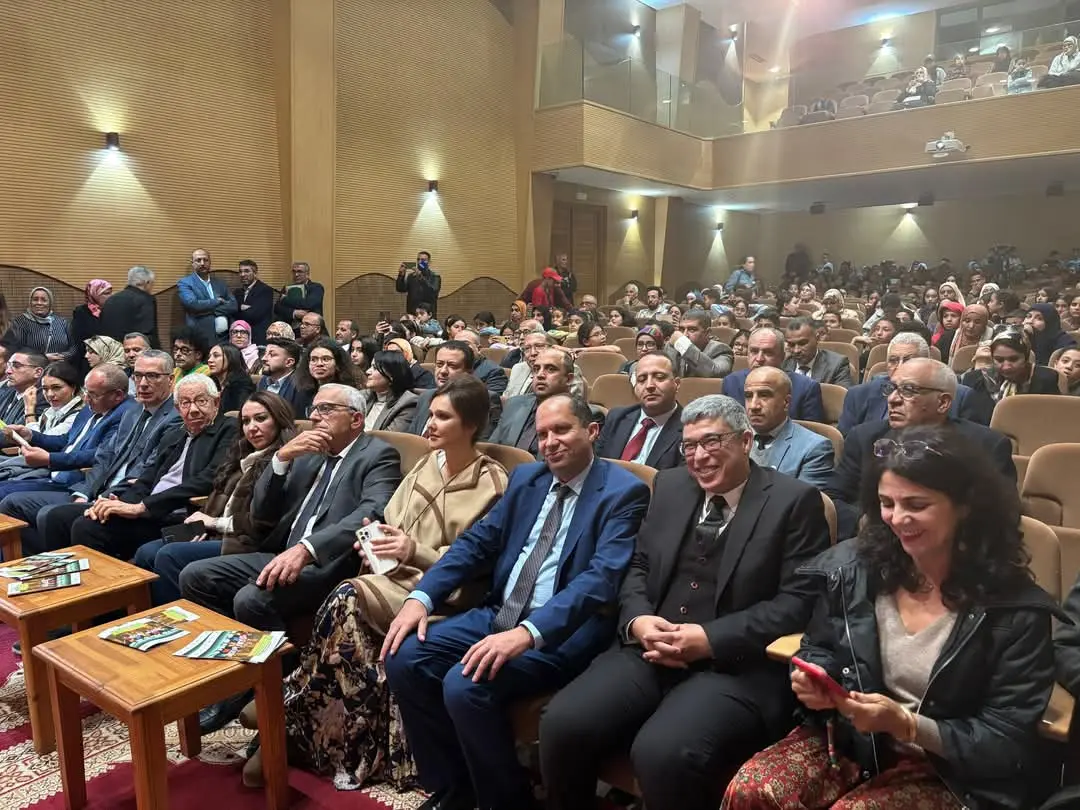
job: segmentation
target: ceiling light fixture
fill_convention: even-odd
[[[729,32],[734,34],[738,32],[738,28],[739,28],[738,24],[731,24],[729,27]]]
[[[968,49],[968,53],[973,54],[977,54],[980,50],[978,46],[973,46]]]
[[[986,29],[985,34],[990,35],[995,34],[1000,32],[1001,28],[997,26],[993,26]]]
[[[719,231],[723,231],[724,227],[724,223],[719,221],[716,224],[716,231],[721,232]]]
[[[917,207],[918,207],[919,203],[915,202],[909,202],[901,205],[901,207],[909,211]]]

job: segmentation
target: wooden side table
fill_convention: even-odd
[[[6,515],[0,515],[0,549],[4,561],[8,562],[22,557],[21,540],[21,530],[29,525],[25,522]]]
[[[34,653],[48,668],[66,810],[77,810],[87,805],[82,730],[79,702],[81,696],[128,724],[135,777],[136,805],[141,810],[165,810],[168,805],[164,725],[170,722],[178,722],[182,753],[190,758],[200,753],[199,710],[248,689],[255,689],[267,807],[271,810],[286,810],[288,794],[281,655],[293,648],[287,643],[262,665],[175,657],[173,653],[204,630],[251,629],[185,599],[172,603],[196,614],[199,619],[181,625],[192,634],[144,652],[98,638],[105,625],[36,646]]]
[[[6,584],[15,580],[0,579],[0,621],[19,630],[29,712],[35,750],[40,754],[52,752],[55,742],[46,669],[38,664],[32,653],[35,646],[47,640],[50,631],[63,627],[84,625],[97,617],[120,610],[132,613],[149,608],[151,602],[149,584],[158,578],[156,574],[82,546],[73,546],[68,549],[76,555],[73,559],[85,558],[90,561],[90,569],[81,573],[81,585],[33,594],[10,597],[6,595]]]

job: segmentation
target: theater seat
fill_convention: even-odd
[[[536,458],[526,451],[516,447],[484,442],[477,442],[476,449],[498,462],[510,473],[520,464],[536,462]]]
[[[842,99],[838,106],[838,110],[854,107],[864,109],[869,105],[870,101],[869,97],[864,94],[852,94]]]
[[[509,350],[505,348],[489,348],[480,349],[480,354],[498,366],[505,357]]]
[[[959,102],[967,100],[967,95],[968,91],[965,89],[951,89],[947,90],[940,90],[936,95],[935,100],[935,104],[939,105],[943,104]]]
[[[874,102],[867,107],[866,114],[878,114],[893,111],[895,108],[895,102]]]
[[[843,409],[843,404],[848,390],[842,386],[829,383],[821,383],[820,385],[825,418],[828,425],[835,426],[838,422]]]
[[[1022,508],[1025,515],[1045,523],[1052,528],[1059,542],[1061,559],[1061,591],[1066,594],[1080,574],[1080,491],[1075,484],[1076,471],[1080,468],[1080,443],[1050,444],[1040,448],[1031,455],[1021,491]]]
[[[884,89],[877,92],[871,98],[871,105],[875,104],[884,103],[891,105],[895,103],[900,95],[900,89]]]
[[[990,72],[978,77],[975,83],[975,88],[991,85],[1003,85],[1007,82],[1008,74],[1005,72]]]
[[[685,408],[692,401],[702,396],[722,393],[723,380],[718,378],[683,378],[676,396],[677,402]]]
[[[708,331],[708,335],[712,338],[730,346],[732,340],[737,331],[730,327],[711,327]]]
[[[619,370],[628,359],[621,354],[599,351],[593,352],[585,351],[577,356],[576,361],[586,381],[591,385],[601,376],[605,375],[618,374]]]
[[[658,471],[654,468],[650,466],[638,463],[616,459],[608,459],[613,463],[623,468],[637,476],[640,479],[652,490],[653,486],[653,482]]]
[[[802,124],[809,124],[820,123],[834,120],[835,118],[834,114],[828,111],[820,110],[808,114],[802,118]]]
[[[1080,398],[1056,395],[1028,394],[1004,398],[995,405],[990,425],[991,428],[1009,437],[1013,444],[1013,453],[1029,457],[1039,448],[1056,443],[1080,443]]]
[[[861,107],[846,107],[838,109],[835,117],[837,120],[849,118],[861,117],[865,114],[866,110]]]
[[[792,420],[803,427],[828,439],[832,443],[834,454],[834,467],[838,463],[843,454],[844,442],[843,436],[835,426],[814,421],[806,420]]]
[[[628,338],[632,340],[636,339],[636,329],[625,326],[609,326],[604,329],[607,343],[615,345],[617,340]]]
[[[971,89],[972,83],[969,78],[958,78],[943,82],[938,89],[938,99],[942,91],[951,91],[956,90],[967,91]]]
[[[1000,91],[996,89],[997,85],[982,85],[974,88],[971,92],[971,98],[975,99],[992,97],[999,94],[1004,94],[1004,89],[1000,90]]]
[[[400,457],[400,468],[403,476],[409,473],[420,459],[430,451],[427,440],[419,436],[395,431],[371,430],[368,434],[384,441],[396,449]]]
[[[638,404],[627,374],[619,374],[603,374],[596,378],[590,385],[589,402],[611,409],[618,407],[630,406]]]
[[[608,342],[618,347],[626,359],[637,357],[636,348],[636,337],[624,337],[612,340],[609,338]]]
[[[820,341],[818,345],[820,349],[828,350],[846,357],[853,368],[857,369],[859,365],[860,355],[858,348],[851,343],[832,339],[832,333],[839,330],[831,330],[830,335],[830,340],[826,341]]]
[[[784,109],[777,120],[776,125],[777,128],[786,128],[799,125],[807,112],[807,107],[804,105],[794,105]]]
[[[861,331],[841,327],[830,329],[828,333],[828,343],[851,343],[853,338],[861,334]]]

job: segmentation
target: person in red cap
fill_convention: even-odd
[[[562,277],[557,270],[551,267],[545,267],[540,277],[530,282],[522,293],[521,298],[532,306],[538,306],[551,307],[556,306],[568,309],[572,307],[562,288]]]

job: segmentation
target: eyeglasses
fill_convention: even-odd
[[[680,454],[685,457],[693,456],[699,446],[704,449],[706,453],[713,454],[720,452],[725,446],[731,437],[742,435],[742,431],[732,431],[732,432],[708,434],[697,441],[688,440],[680,443],[679,448]]]
[[[898,385],[890,381],[886,381],[882,386],[882,395],[887,398],[894,392],[898,392],[902,399],[909,401],[928,392],[945,393],[943,389],[921,386],[916,385],[912,383],[902,383]]]
[[[240,329],[235,329],[230,331],[230,335],[247,335],[249,334],[246,330]]]
[[[313,365],[328,365],[332,364],[336,361],[333,356],[328,357],[322,356],[309,356],[309,363]]]
[[[33,367],[28,363],[24,363],[13,360],[9,360],[7,366],[12,369],[17,370]]]
[[[883,438],[876,441],[873,446],[873,455],[878,458],[887,458],[892,457],[917,459],[927,454],[942,455],[940,451],[933,447],[930,443],[921,440],[899,441],[888,438]]]
[[[194,405],[198,406],[200,410],[208,407],[213,403],[213,399],[207,396],[200,396],[193,399],[187,399],[178,401],[177,406],[179,410],[188,410]]]
[[[343,411],[358,412],[357,409],[344,405],[333,403],[320,403],[312,406],[311,413],[316,413],[323,417],[329,416],[337,411]]]
[[[193,347],[187,346],[173,346],[173,355],[188,355],[193,353],[194,351]]]
[[[139,372],[135,371],[132,376],[136,382],[147,381],[155,383],[167,377],[172,377],[169,374],[157,372]]]

